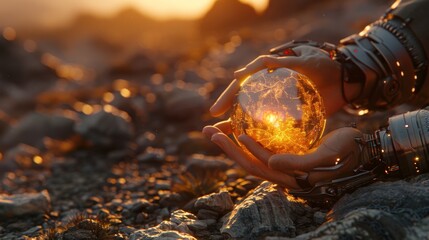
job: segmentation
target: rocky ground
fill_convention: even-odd
[[[342,4],[328,2],[323,8],[313,8],[292,19],[281,19],[258,25],[256,34],[247,31],[234,32],[219,40],[211,40],[191,54],[174,56],[157,63],[143,54],[104,67],[105,71],[96,78],[91,70],[82,65],[73,65],[42,51],[25,51],[21,41],[0,38],[1,83],[0,98],[0,239],[204,239],[356,239],[423,239],[429,230],[429,215],[428,174],[416,178],[375,184],[363,188],[342,198],[332,207],[313,206],[288,194],[286,190],[247,174],[200,133],[202,126],[219,121],[209,116],[207,109],[229,82],[233,71],[274,45],[293,38],[312,38],[332,41],[357,30],[380,14],[387,5],[376,1],[348,1]],[[330,129],[360,120],[342,113],[330,120]],[[358,124],[370,130],[377,123],[366,118]],[[321,11],[328,16],[338,12],[339,8],[343,9],[340,22],[335,18],[320,16]],[[9,81],[10,76],[15,76],[14,82]]]

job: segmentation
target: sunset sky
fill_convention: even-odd
[[[101,15],[111,15],[123,8],[131,6],[150,16],[158,19],[181,18],[190,19],[199,17],[205,13],[212,5],[215,0],[116,0],[0,0],[0,27],[9,26],[15,27],[26,26],[28,27],[34,25],[53,26],[62,24],[68,21],[81,12],[92,12]],[[240,0],[254,6],[258,11],[262,11],[266,6],[269,0]]]

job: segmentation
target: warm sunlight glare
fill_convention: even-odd
[[[96,9],[111,11],[117,8],[125,7],[126,5],[135,7],[146,14],[157,19],[181,18],[188,19],[201,17],[213,4],[215,0],[188,0],[184,1],[174,0],[158,0],[154,5],[154,1],[146,0],[123,0],[119,1],[115,0],[111,0],[102,2],[104,3],[100,5],[100,1],[87,1],[87,4]],[[268,0],[241,0],[241,2],[252,5],[257,11],[261,11],[268,5]]]
[[[125,8],[133,8],[137,9],[147,16],[160,20],[179,18],[184,19],[193,19],[201,17],[208,11],[216,0],[188,0],[184,1],[174,0],[160,0],[156,1],[144,0],[65,0],[60,1],[44,0],[13,0],[15,1],[0,0],[0,27],[13,26],[25,26],[30,27],[29,25],[52,27],[66,23],[72,20],[78,15],[82,13],[94,13],[100,15],[113,15]],[[268,0],[240,0],[240,1],[251,5],[259,12],[263,11],[268,4]]]

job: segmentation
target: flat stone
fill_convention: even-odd
[[[222,191],[218,193],[214,193],[198,198],[193,206],[197,209],[206,209],[214,211],[221,214],[232,210],[234,205],[230,196],[228,192],[226,191]]]
[[[39,193],[30,193],[11,195],[0,195],[0,217],[12,217],[25,215],[32,214],[42,214],[48,211],[50,207],[50,197],[48,191],[45,190]]]

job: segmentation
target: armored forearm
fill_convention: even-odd
[[[416,99],[418,95],[425,95],[426,88],[427,68],[427,58],[424,43],[424,39],[420,39],[413,28],[414,22],[417,21],[428,22],[427,19],[415,19],[412,13],[404,14],[399,14],[404,11],[396,9],[405,7],[398,2],[391,7],[384,16],[377,21],[369,25],[361,32],[341,40],[338,50],[339,56],[338,60],[345,64],[346,71],[346,75],[343,80],[345,84],[354,83],[361,83],[361,89],[360,94],[346,99],[354,109],[383,110]],[[414,5],[419,5],[429,11],[429,5],[423,2],[415,1]]]
[[[381,164],[385,166],[385,174],[395,176],[406,177],[423,173],[429,171],[429,111],[425,109],[415,111],[402,114],[389,118],[389,125],[386,127],[379,130],[374,134],[374,138],[376,141],[372,156],[373,161],[379,160]]]

